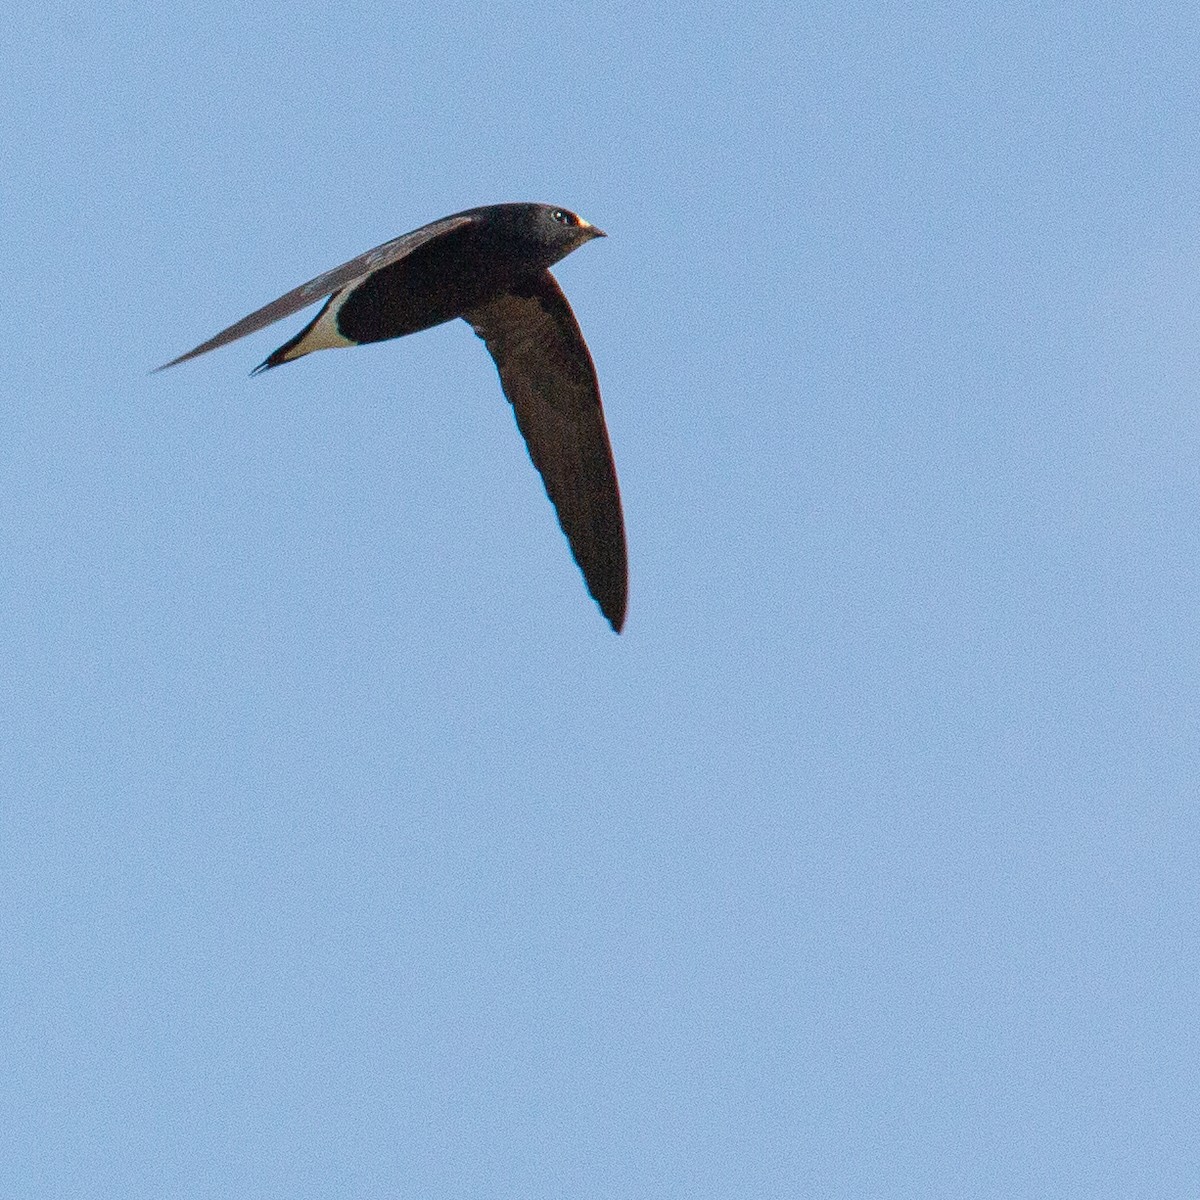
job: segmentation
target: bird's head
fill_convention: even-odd
[[[549,205],[532,204],[521,207],[520,222],[523,227],[522,232],[545,255],[547,267],[560,260],[583,244],[595,238],[606,236],[604,232],[576,214],[564,208]]]

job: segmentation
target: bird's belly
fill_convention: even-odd
[[[348,292],[338,309],[336,319],[338,332],[350,341],[360,344],[395,338],[420,331],[462,316],[465,311],[505,291],[512,283],[509,273],[494,265],[476,260],[470,263],[456,264],[439,263],[437,270],[424,269],[422,261],[402,261],[374,273]]]

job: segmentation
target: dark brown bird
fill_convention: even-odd
[[[530,203],[484,206],[438,220],[386,243],[288,293],[158,369],[165,369],[241,338],[328,296],[314,320],[267,358],[253,373],[273,368],[320,349],[359,345],[403,336],[461,317],[482,337],[498,369],[502,386],[589,591],[616,632],[623,627],[627,601],[627,558],[621,503],[595,368],[577,322],[549,267],[603,232],[566,209]]]

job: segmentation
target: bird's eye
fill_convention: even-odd
[[[572,215],[562,210],[555,209],[550,214],[552,219],[561,224],[570,226],[575,223],[574,219]]]

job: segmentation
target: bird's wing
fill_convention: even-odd
[[[627,598],[627,556],[621,504],[595,369],[578,324],[561,289],[547,270],[532,282],[463,314],[495,359],[505,394],[513,406],[518,424],[590,592],[616,632],[624,623]]]
[[[188,360],[262,329],[365,276],[397,261],[432,239],[469,224],[476,218],[469,214],[462,214],[433,222],[372,249],[342,265],[324,273],[250,314],[193,349],[156,369],[162,370]]]

